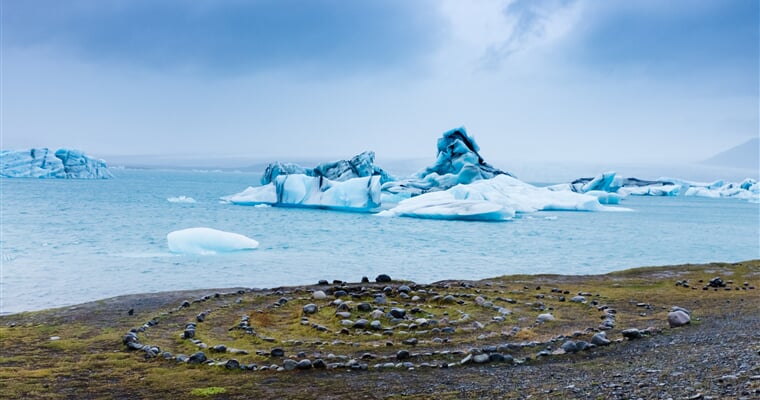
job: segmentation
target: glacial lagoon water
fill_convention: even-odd
[[[307,209],[246,207],[219,203],[219,197],[236,193],[258,182],[258,173],[145,170],[114,170],[114,180],[65,180],[1,179],[0,313],[11,313],[71,305],[119,295],[170,290],[229,287],[267,287],[316,283],[319,279],[355,281],[385,273],[395,278],[427,283],[445,279],[477,279],[516,273],[594,274],[641,266],[720,261],[730,262],[760,258],[760,204],[730,199],[629,197],[620,204],[634,212],[537,212],[508,222],[496,223],[387,218],[366,214]],[[171,231],[192,227],[207,227],[243,234],[261,242],[258,250],[201,256],[171,254],[165,237]],[[182,196],[191,197],[195,203],[166,200]]]

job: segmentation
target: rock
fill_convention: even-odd
[[[381,295],[374,297],[374,303],[377,304],[382,305],[387,304],[387,298],[384,296]]]
[[[463,365],[471,362],[473,357],[473,355],[472,354],[468,354],[465,358],[460,361],[460,364]]]
[[[490,360],[490,356],[487,354],[477,354],[472,357],[472,361],[475,363],[480,364],[488,362]]]
[[[689,315],[689,316],[691,315],[691,311],[687,309],[677,306],[673,306],[670,311],[672,312],[677,311],[681,311]]]
[[[371,305],[365,302],[364,302],[357,305],[357,309],[362,312],[366,312],[371,311],[372,308]]]
[[[311,369],[312,367],[312,363],[309,359],[305,359],[300,361],[299,361],[296,366],[297,369],[302,370]]]
[[[671,328],[678,327],[686,325],[690,323],[690,318],[689,314],[681,310],[677,310],[669,313],[667,317],[668,323]]]
[[[299,363],[294,360],[290,359],[287,359],[283,361],[282,367],[287,371],[291,371],[297,368],[298,364]]]
[[[355,322],[353,326],[354,328],[363,329],[367,328],[369,325],[369,321],[366,319],[360,319],[356,321]]]
[[[303,306],[303,313],[306,314],[313,314],[317,312],[318,311],[318,307],[314,304],[310,304],[312,303]]]
[[[406,314],[406,310],[401,308],[392,308],[389,313],[393,318],[404,318],[404,317]]]
[[[370,317],[374,319],[378,319],[382,318],[384,314],[383,311],[379,310],[374,310],[370,315]]]
[[[211,348],[210,350],[213,352],[218,352],[223,353],[227,351],[227,347],[225,345],[219,344],[221,345],[216,345]]]
[[[446,295],[440,300],[444,303],[455,303],[456,301],[455,297],[452,295]]]
[[[606,338],[606,332],[602,331],[597,333],[593,335],[591,342],[593,344],[599,346],[605,346],[610,344],[610,340]]]
[[[577,351],[584,351],[590,348],[591,346],[588,342],[584,341],[577,341],[576,344]]]
[[[416,338],[410,338],[402,341],[403,344],[407,345],[416,346],[418,342],[418,339]]]
[[[721,287],[725,287],[726,285],[724,281],[719,277],[715,277],[708,282],[708,286],[716,288]]]
[[[401,350],[397,352],[396,357],[399,360],[405,360],[410,358],[411,356],[410,352],[406,350]]]
[[[316,300],[322,300],[327,298],[327,296],[324,291],[320,290],[318,290],[313,292],[312,297]]]
[[[283,357],[285,354],[284,350],[281,348],[273,348],[270,353],[271,356],[274,357]]]
[[[316,358],[312,364],[312,367],[316,369],[324,369],[326,368],[326,364],[324,360],[320,358],[317,359]]]
[[[634,328],[630,328],[622,331],[622,335],[626,338],[630,340],[638,339],[642,337],[643,336],[642,332],[638,329]]]
[[[553,321],[556,319],[555,318],[552,314],[548,313],[546,313],[538,315],[537,320],[537,322],[542,323],[549,321]]]
[[[225,368],[228,369],[232,370],[233,369],[238,369],[240,368],[240,364],[237,360],[233,359],[229,359],[225,364]]]
[[[207,358],[204,352],[199,351],[195,353],[190,356],[187,362],[191,364],[199,364],[204,363],[207,359]]]
[[[561,348],[567,353],[574,353],[578,351],[577,347],[576,342],[572,341],[573,340],[569,340],[562,344]]]
[[[583,296],[578,295],[571,298],[570,301],[573,302],[582,303],[586,301],[586,298]]]
[[[503,362],[506,360],[505,356],[499,353],[490,353],[489,356],[489,360],[492,362]]]
[[[377,320],[373,320],[370,324],[370,328],[374,329],[375,330],[382,330],[382,326],[381,322]]]
[[[342,311],[340,312],[336,312],[335,315],[336,317],[344,319],[347,319],[351,317],[351,313],[346,311]]]
[[[379,283],[391,282],[392,281],[390,276],[386,274],[379,274],[375,279],[376,282]]]
[[[407,293],[407,294],[411,292],[411,288],[409,286],[405,285],[402,285],[397,288],[398,292],[403,293]]]
[[[348,296],[348,293],[344,290],[336,290],[333,294],[335,298],[338,298]]]

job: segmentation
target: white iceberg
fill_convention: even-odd
[[[33,148],[22,150],[0,150],[0,176],[7,178],[59,178],[82,179],[111,179],[112,175],[104,161],[86,156],[82,151],[62,148],[53,153],[47,148]]]
[[[176,253],[206,255],[211,255],[222,252],[230,252],[256,249],[260,244],[255,240],[240,234],[222,231],[205,227],[196,227],[170,232],[167,236],[168,247],[171,252]]]
[[[385,216],[399,216],[440,219],[483,220],[489,221],[510,219],[519,213],[529,213],[539,211],[620,211],[629,209],[605,207],[595,197],[570,191],[555,191],[534,186],[507,175],[499,175],[494,178],[476,181],[470,184],[460,184],[444,191],[426,193],[401,201],[398,205],[378,214]]]

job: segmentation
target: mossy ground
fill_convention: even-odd
[[[181,302],[146,304],[138,295],[69,308],[19,314],[0,317],[0,390],[5,398],[165,398],[178,395],[193,398],[414,398],[510,397],[504,388],[492,389],[478,384],[494,377],[507,383],[515,370],[548,363],[574,362],[574,371],[599,368],[601,357],[607,366],[631,361],[616,356],[625,341],[590,352],[535,359],[536,348],[515,349],[512,355],[519,359],[532,358],[526,365],[459,366],[451,369],[430,368],[354,371],[345,368],[286,372],[228,370],[222,367],[181,363],[159,357],[146,359],[142,351],[129,351],[120,341],[126,332],[153,319],[159,323],[139,333],[140,343],[154,345],[173,354],[191,354],[201,349],[181,336],[185,326],[201,312],[210,311],[203,322],[197,323],[196,337],[210,347],[218,344],[244,350],[249,354],[214,353],[204,349],[208,356],[219,362],[234,358],[242,364],[281,365],[282,359],[267,354],[274,346],[284,349],[287,358],[302,352],[311,360],[331,354],[365,360],[369,364],[395,362],[395,353],[404,348],[413,354],[412,362],[457,363],[469,349],[498,344],[534,341],[547,344],[551,339],[580,332],[578,340],[589,340],[603,318],[600,305],[616,309],[616,326],[607,333],[610,340],[620,339],[622,329],[655,327],[663,335],[676,335],[685,328],[669,329],[666,320],[670,307],[676,305],[693,310],[692,325],[732,310],[757,310],[760,299],[760,260],[731,264],[688,265],[642,268],[594,276],[525,275],[500,277],[479,281],[449,281],[412,286],[422,299],[402,298],[396,289],[405,282],[294,287],[257,291],[208,291],[206,296],[188,292],[189,307],[179,307]],[[333,295],[324,300],[312,300],[312,291],[343,289],[358,296],[342,298],[350,302],[351,320],[370,317],[355,306],[360,302],[373,303],[372,293],[391,286],[387,304],[372,307],[419,309],[412,317],[438,321],[437,327],[454,326],[455,332],[449,335],[428,327],[410,327],[381,318],[384,328],[395,327],[392,334],[349,327],[347,334],[336,315]],[[512,311],[499,322],[495,309],[476,304],[477,297]],[[730,282],[731,290],[702,287],[716,275]],[[319,311],[302,324],[304,304],[317,303]],[[233,328],[248,314],[255,335]],[[546,323],[536,323],[537,316],[550,311],[557,319]],[[586,303],[570,302],[571,297],[586,292]],[[451,293],[458,302],[443,302],[441,297]],[[415,346],[402,344],[408,338],[419,339]],[[689,288],[674,283],[687,280]],[[543,382],[535,382],[534,389],[543,387]],[[317,325],[326,327],[326,332],[313,328]]]

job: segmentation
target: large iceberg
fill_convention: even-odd
[[[11,178],[61,178],[84,179],[111,179],[112,175],[104,161],[86,156],[82,151],[62,148],[53,153],[47,148],[34,148],[25,150],[0,150],[0,177]]]
[[[240,234],[222,231],[210,228],[201,227],[172,231],[167,236],[168,246],[171,252],[188,254],[211,255],[221,252],[227,252],[249,250],[255,249],[260,245],[257,241]]]
[[[549,189],[556,191],[569,191],[594,195],[603,203],[608,200],[611,205],[621,198],[629,195],[640,196],[693,196],[717,198],[733,198],[756,201],[760,198],[760,186],[757,181],[748,178],[741,182],[726,182],[722,180],[706,183],[670,178],[661,178],[654,180],[645,180],[629,177],[620,177],[614,172],[606,172],[591,178],[579,178],[572,182],[550,186]],[[618,195],[617,198],[609,198],[610,194]]]
[[[266,204],[280,206],[315,207],[348,210],[381,211],[379,215],[439,219],[501,221],[511,219],[517,214],[547,210],[599,211],[612,209],[602,205],[597,197],[569,191],[554,191],[533,186],[517,179],[509,173],[491,166],[480,156],[477,142],[461,127],[444,133],[437,143],[438,156],[434,164],[405,179],[395,180],[374,164],[374,153],[366,152],[348,161],[323,164],[311,170],[292,164],[274,163],[269,165],[262,179],[262,185],[248,188],[243,192],[224,197],[223,201],[239,205],[255,205]]]

